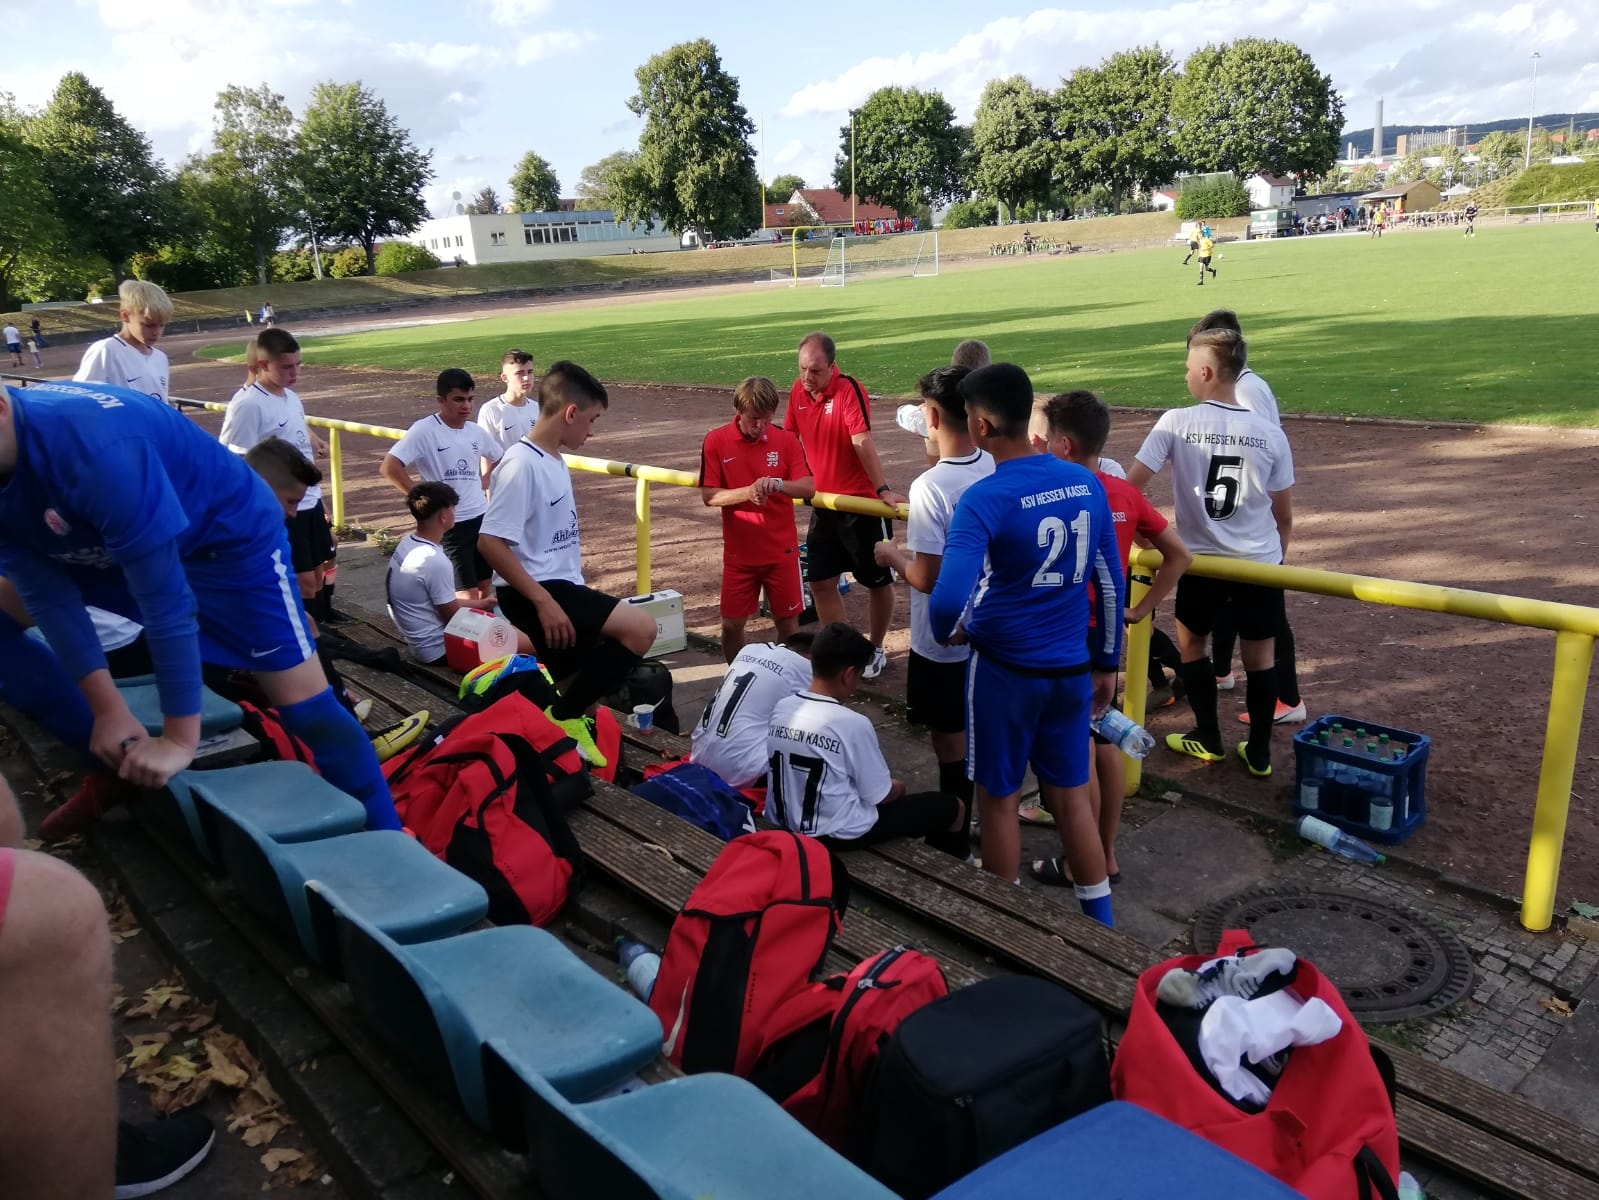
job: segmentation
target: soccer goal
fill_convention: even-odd
[[[846,239],[841,236],[832,238],[820,279],[821,286],[825,287],[845,285],[846,250]]]
[[[939,234],[935,231],[865,237],[834,237],[820,279],[822,286],[842,286],[865,275],[922,277],[935,276],[939,273]]]

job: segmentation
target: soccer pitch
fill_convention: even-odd
[[[1196,288],[1197,266],[1181,267],[1184,248],[1063,256],[948,270],[938,278],[865,280],[843,287],[755,285],[736,293],[538,311],[443,326],[317,337],[304,344],[309,363],[429,371],[456,365],[492,377],[507,346],[529,349],[541,364],[571,358],[608,380],[730,386],[749,374],[767,374],[785,386],[794,375],[796,342],[807,330],[822,329],[836,337],[841,366],[878,394],[910,394],[919,375],[946,362],[956,341],[973,336],[987,340],[996,358],[1023,364],[1041,392],[1086,386],[1117,405],[1167,407],[1185,401],[1182,339],[1193,320],[1215,306],[1236,309],[1250,341],[1252,362],[1270,379],[1284,411],[1585,426],[1599,421],[1599,358],[1593,347],[1599,292],[1593,284],[1599,237],[1585,225],[1483,228],[1474,240],[1452,230],[1391,234],[1378,241],[1361,234],[1220,245],[1219,276]]]

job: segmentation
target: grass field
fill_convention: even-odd
[[[1599,423],[1599,364],[1591,350],[1599,293],[1592,283],[1599,239],[1586,225],[1486,228],[1473,241],[1449,231],[1224,244],[1219,277],[1196,289],[1196,271],[1170,249],[1054,258],[948,272],[936,278],[868,281],[842,289],[763,287],[736,294],[531,313],[446,326],[316,338],[307,342],[305,358],[314,363],[431,371],[455,364],[492,376],[505,346],[533,349],[541,363],[571,357],[609,380],[726,386],[757,372],[786,383],[794,375],[794,346],[805,331],[823,327],[839,341],[841,364],[878,393],[904,394],[964,336],[981,336],[1000,357],[1024,364],[1040,391],[1089,386],[1114,404],[1164,407],[1183,401],[1182,340],[1191,321],[1212,307],[1229,306],[1241,313],[1255,364],[1271,381],[1285,411],[1564,425]]]

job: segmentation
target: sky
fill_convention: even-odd
[[[214,99],[226,85],[270,84],[298,114],[318,80],[361,80],[432,155],[436,177],[426,196],[435,215],[488,184],[508,200],[507,178],[524,151],[535,150],[554,165],[565,195],[574,195],[581,168],[614,151],[635,146],[642,123],[626,109],[640,63],[674,43],[706,36],[715,43],[754,123],[763,178],[796,172],[814,186],[831,186],[831,167],[848,111],[878,87],[893,84],[941,90],[963,122],[970,121],[987,80],[1020,72],[1044,87],[1117,51],[1157,42],[1180,60],[1202,44],[1250,36],[1289,39],[1307,51],[1344,97],[1347,128],[1370,127],[1376,97],[1384,97],[1386,124],[1460,125],[1526,114],[1533,101],[1533,51],[1538,51],[1536,105],[1539,113],[1599,110],[1599,28],[1589,0],[1505,4],[1502,0],[1201,0],[1082,0],[1070,7],[1037,7],[1005,1],[922,0],[911,6],[809,0],[800,5],[654,4],[616,0],[245,0],[66,0],[9,7],[0,87],[24,105],[43,105],[63,72],[80,70],[105,91],[169,164],[209,147]]]

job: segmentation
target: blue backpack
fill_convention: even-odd
[[[684,761],[643,781],[632,788],[632,793],[710,833],[725,841],[755,830],[752,811],[742,794],[713,771],[698,763]]]

